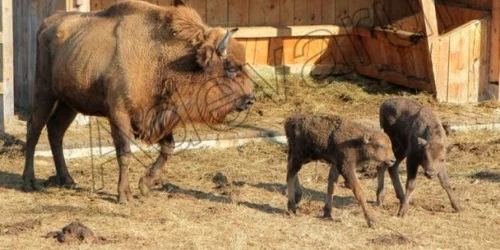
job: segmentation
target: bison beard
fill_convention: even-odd
[[[142,194],[146,195],[151,187],[159,181],[159,173],[172,153],[175,145],[172,131],[178,124],[196,122],[211,124],[222,122],[229,112],[247,110],[254,102],[253,85],[245,76],[245,50],[231,36],[237,29],[227,30],[206,26],[194,10],[183,6],[162,8],[148,3],[138,1],[118,3],[105,10],[91,13],[58,13],[44,20],[37,34],[37,67],[35,83],[34,107],[28,126],[25,169],[23,175],[23,189],[27,191],[36,189],[34,169],[34,151],[42,129],[46,124],[57,175],[52,180],[62,186],[71,186],[75,183],[68,172],[63,154],[62,142],[64,134],[78,112],[88,115],[107,117],[111,125],[111,132],[119,165],[118,202],[126,202],[132,198],[128,180],[128,168],[131,155],[129,139],[133,136],[148,143],[158,143],[161,149],[159,157],[142,178],[139,185]],[[180,5],[184,1],[175,1]]]

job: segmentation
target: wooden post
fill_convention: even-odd
[[[428,73],[429,81],[431,85],[431,88],[435,96],[438,101],[447,101],[447,93],[445,83],[437,80],[440,75],[447,74],[447,72],[440,72],[440,70],[444,70],[444,68],[439,66],[444,63],[440,61],[440,44],[439,37],[438,22],[435,4],[435,0],[420,0],[420,3],[424,17],[425,25],[425,33],[427,40],[428,49],[427,64],[429,68]]]
[[[1,36],[1,49],[2,57],[0,58],[1,62],[1,66],[0,73],[1,71],[0,94],[0,131],[5,131],[5,125],[14,116],[14,93],[13,76],[14,72],[13,63],[13,26],[12,3],[13,0],[1,0],[1,5],[0,9],[1,13],[1,24],[2,29]]]
[[[496,0],[492,0],[492,10],[491,33],[491,42],[490,46],[491,50],[490,59],[490,68],[489,81],[492,82],[498,83],[500,78],[500,1]]]

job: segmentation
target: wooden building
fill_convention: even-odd
[[[404,86],[434,93],[438,101],[460,103],[499,99],[500,30],[500,1],[496,0],[185,0],[186,4],[196,9],[205,21],[211,26],[242,27],[236,34],[237,39],[245,46],[248,62],[257,69],[264,67],[315,75],[341,74],[355,71],[361,74]],[[14,103],[21,110],[31,110],[32,92],[35,64],[35,34],[41,20],[57,10],[101,10],[121,0],[14,0],[14,40],[15,68]],[[172,5],[174,0],[146,0],[151,3],[166,6]]]

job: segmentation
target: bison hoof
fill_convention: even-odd
[[[76,186],[73,180],[70,176],[64,177],[60,177],[56,175],[57,176],[52,176],[47,179],[48,180],[44,182],[44,186],[47,187],[62,187],[70,189]]]
[[[37,187],[35,183],[35,180],[26,180],[23,182],[22,189],[25,192],[31,192],[38,191],[41,189]]]
[[[288,214],[292,215],[292,212],[295,216],[297,213],[297,207],[295,201],[288,201]]]
[[[326,219],[332,220],[333,219],[331,213],[332,212],[329,212],[325,211],[323,215],[323,218]]]
[[[141,193],[142,196],[148,196],[149,194],[150,188],[152,185],[149,177],[144,176],[140,178],[139,185],[139,189]]]

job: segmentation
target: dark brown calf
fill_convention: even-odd
[[[449,197],[451,204],[455,211],[459,211],[460,209],[457,199],[452,190],[446,171],[446,132],[440,120],[434,113],[430,107],[426,107],[415,101],[402,98],[394,98],[385,101],[380,108],[380,124],[384,131],[389,135],[396,158],[395,164],[389,168],[390,176],[396,191],[396,195],[401,203],[398,213],[399,216],[404,216],[408,209],[409,203],[414,190],[416,177],[419,165],[423,167],[425,176],[429,178],[437,174],[442,186],[446,191]],[[382,205],[384,197],[384,176],[387,166],[379,169],[378,179],[377,200],[378,204]],[[404,194],[399,178],[398,172],[399,164],[407,157],[407,175],[406,194]]]
[[[384,133],[371,130],[335,115],[295,115],[286,119],[285,130],[288,141],[288,164],[287,173],[288,195],[288,210],[296,214],[296,207],[302,196],[302,191],[297,174],[303,165],[309,162],[319,160],[325,161],[331,165],[328,181],[327,198],[324,209],[324,217],[331,217],[332,201],[335,188],[340,173],[348,183],[360,205],[362,206],[367,223],[371,228],[375,221],[367,205],[364,193],[356,176],[356,169],[357,165],[370,160],[392,165],[395,161],[389,137]]]

